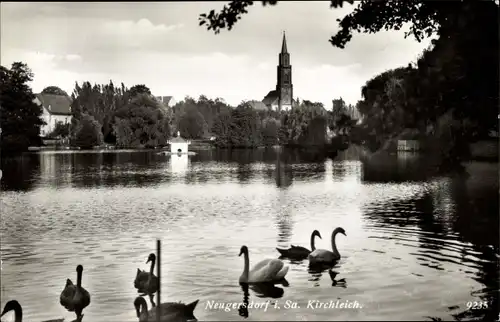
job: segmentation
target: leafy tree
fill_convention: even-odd
[[[231,111],[224,111],[217,115],[213,123],[211,130],[212,134],[215,135],[216,140],[214,142],[216,146],[223,147],[231,147],[231,129],[232,131],[231,124],[232,120]]]
[[[183,113],[180,117],[177,129],[180,131],[182,136],[193,139],[198,139],[203,137],[207,131],[207,125],[202,114],[199,111],[196,105],[187,105]]]
[[[130,88],[129,93],[130,97],[134,97],[140,94],[146,94],[151,95],[151,91],[150,90],[147,86],[143,84],[138,84],[140,85],[135,85]]]
[[[279,140],[281,144],[290,145],[321,145],[324,139],[318,139],[320,136],[324,138],[326,135],[326,128],[327,112],[324,108],[322,103],[316,103],[306,100],[301,100],[303,101],[290,111],[283,114],[281,121],[281,125],[278,134]],[[325,122],[325,126],[323,126],[323,121]],[[314,126],[320,126],[315,129]]]
[[[70,134],[70,123],[57,122],[54,129],[50,134],[49,132],[48,137],[55,138],[60,137],[65,138],[69,136]]]
[[[42,107],[34,103],[35,96],[27,83],[33,80],[33,74],[27,65],[21,62],[14,62],[9,69],[0,65],[0,122],[2,131],[1,136],[1,147],[3,151],[24,151],[31,145],[41,145],[40,135],[40,127],[46,123],[41,118],[42,112]]]
[[[273,118],[266,118],[263,122],[262,131],[262,135],[263,145],[268,146],[270,146],[278,144],[278,138],[279,124],[277,120]]]
[[[332,100],[332,111],[334,115],[340,115],[345,113],[346,109],[346,104],[344,100],[340,97],[341,98]]]
[[[83,114],[81,119],[77,125],[74,131],[74,135],[71,140],[72,145],[84,148],[90,148],[94,146],[98,146],[103,144],[103,136],[101,130],[101,124],[92,116],[87,114]]]
[[[215,121],[211,132],[216,136],[215,144],[220,147],[241,148],[252,148],[260,146],[262,143],[262,138],[261,121],[258,112],[254,110],[251,106],[246,103],[242,103],[236,108],[226,112],[219,114]]]
[[[121,87],[115,87],[111,80],[109,84],[97,85],[92,86],[89,82],[85,82],[80,86],[77,82],[72,96],[72,124],[71,128],[75,129],[83,114],[88,114],[93,116],[102,126],[103,135],[106,142],[115,143],[116,139],[113,132],[114,116],[115,112],[129,102],[130,95],[128,90],[122,82]]]
[[[324,146],[326,142],[326,135],[327,121],[325,117],[320,115],[317,115],[309,121],[306,128],[299,141],[301,145]]]
[[[113,130],[116,137],[116,145],[123,147],[154,147],[167,145],[167,141],[170,136],[170,130],[169,121],[164,110],[159,105],[156,101],[147,94],[139,94],[132,98],[130,103],[116,111],[115,116],[115,122],[113,126]]]
[[[51,94],[56,95],[69,96],[67,93],[67,92],[56,86],[49,86],[45,88],[44,88],[41,93],[44,94]]]
[[[340,97],[341,98],[332,100],[332,110],[329,116],[328,121],[328,125],[329,129],[335,132],[339,133],[340,131],[341,123],[344,120],[347,113],[347,106],[344,100]]]
[[[230,126],[231,140],[231,146],[239,148],[242,147],[251,148],[260,146],[262,142],[261,137],[260,120],[257,112],[249,104],[243,103],[231,111],[231,122]]]
[[[218,114],[231,109],[231,107],[227,104],[226,104],[224,100],[220,98],[216,98],[215,100],[209,99],[205,96],[201,95],[195,103],[198,108],[198,111],[202,114],[207,126],[207,129],[211,129],[213,125],[215,119]]]

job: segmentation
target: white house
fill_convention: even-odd
[[[182,138],[180,135],[180,131],[177,132],[177,137],[173,138],[167,142],[170,144],[170,150],[172,154],[187,154],[188,152],[188,145],[192,143],[191,142]]]
[[[173,107],[176,103],[175,98],[174,100],[173,96],[155,96],[156,100],[163,104],[167,107]]]
[[[47,135],[53,131],[55,127],[58,122],[62,122],[64,124],[71,123],[72,116],[71,111],[71,99],[67,96],[63,95],[45,94],[36,94],[35,96],[34,102],[39,105],[43,106],[43,111],[42,118],[46,123],[46,125],[42,126],[40,130],[40,134],[42,137]]]

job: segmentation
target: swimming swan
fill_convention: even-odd
[[[308,250],[307,248],[301,246],[297,246],[291,245],[292,246],[288,249],[284,249],[276,248],[281,255],[288,258],[297,259],[303,259],[307,258],[310,253],[316,249],[314,241],[316,236],[318,236],[321,240],[322,238],[318,230],[314,230],[311,235],[310,241],[311,249],[312,250]]]
[[[134,302],[134,304],[139,322],[157,321],[156,316],[157,310],[160,309],[160,321],[165,322],[173,322],[198,321],[194,315],[194,311],[199,300],[197,300],[189,304],[178,303],[170,302],[158,304],[158,306],[148,311],[147,303],[145,299],[141,297],[137,297]]]
[[[266,259],[259,262],[249,271],[249,254],[247,246],[243,245],[240,250],[239,256],[244,255],[244,269],[242,274],[239,279],[239,283],[258,283],[275,282],[279,283],[284,279],[290,267],[284,265],[283,261],[276,259]]]
[[[308,257],[309,263],[313,265],[316,264],[330,264],[334,262],[339,260],[341,257],[336,247],[335,238],[338,233],[340,233],[346,236],[344,229],[338,226],[332,233],[331,237],[332,251],[327,250],[323,249],[317,249],[310,253]]]
[[[77,273],[77,283],[75,286],[70,279],[67,279],[65,287],[61,293],[60,298],[60,304],[64,307],[70,312],[76,312],[77,320],[81,320],[83,316],[82,313],[83,309],[87,307],[90,303],[91,299],[89,292],[81,286],[82,279],[83,265],[78,265],[76,269]]]
[[[4,316],[8,312],[13,310],[15,315],[15,319],[14,322],[22,322],[22,315],[23,315],[21,306],[17,300],[12,300],[8,302],[7,302],[0,316],[0,317]],[[55,319],[51,320],[43,321],[44,322],[62,322],[65,320],[63,319]]]
[[[156,259],[156,255],[153,253],[151,253],[148,258],[147,263],[151,262],[150,271],[151,272],[147,272],[143,270],[137,269],[136,277],[134,281],[134,287],[137,289],[141,296],[148,295],[153,306],[156,304],[153,301],[153,294],[157,293],[158,287],[158,278],[154,275],[154,271]]]

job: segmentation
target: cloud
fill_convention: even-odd
[[[70,61],[77,64],[81,57],[73,54],[65,55],[58,55],[50,53],[38,52],[25,52],[13,49],[2,51],[2,65],[8,67],[15,61],[20,61],[25,62],[34,74],[34,79],[31,83],[32,88],[35,93],[41,92],[45,87],[53,85],[59,87],[69,93],[73,91],[75,82],[89,81],[93,83],[108,83],[110,79],[119,79],[118,75],[114,74],[94,72],[88,72],[76,73],[58,68],[60,63]]]
[[[132,41],[136,41],[135,37],[154,36],[160,36],[164,34],[184,27],[183,24],[168,25],[163,24],[155,25],[149,20],[145,18],[143,18],[137,21],[129,20],[114,21],[104,22],[102,32],[111,36],[121,35],[125,35],[131,38]]]
[[[69,54],[65,56],[65,59],[68,61],[78,61],[82,59],[83,58],[79,55],[75,54]]]

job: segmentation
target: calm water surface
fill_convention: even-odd
[[[309,247],[310,232],[318,228],[324,239],[316,241],[318,247],[330,249],[329,236],[336,226],[346,229],[347,237],[339,235],[336,242],[343,257],[335,269],[346,282],[346,288],[333,286],[328,273],[308,273],[307,262],[291,263],[287,279],[290,285],[269,290],[249,290],[247,301],[277,303],[282,309],[248,309],[248,320],[428,320],[432,317],[466,319],[494,313],[498,300],[498,165],[489,163],[471,163],[467,165],[470,177],[431,177],[423,170],[422,161],[413,155],[391,156],[378,163],[360,161],[354,152],[343,153],[333,160],[306,155],[278,154],[274,151],[202,152],[194,157],[160,156],[153,152],[125,152],[115,153],[53,153],[29,154],[15,160],[4,160],[1,198],[1,305],[15,298],[23,305],[25,321],[38,321],[55,317],[75,318],[60,306],[59,297],[67,277],[76,280],[75,265],[84,265],[83,286],[92,294],[92,303],[84,312],[86,321],[136,321],[133,300],[137,295],[133,282],[137,268],[148,269],[147,255],[155,250],[155,238],[162,239],[162,300],[191,302],[200,299],[194,315],[200,320],[243,320],[237,309],[226,311],[207,308],[209,301],[230,303],[243,301],[246,295],[238,283],[244,260],[238,256],[241,245],[248,245],[251,265],[262,259],[278,257],[277,248],[297,244]],[[351,302],[360,304],[358,309],[308,309],[308,300]],[[489,310],[469,310],[466,303],[488,301]],[[287,300],[298,304],[297,308],[283,309]]]

